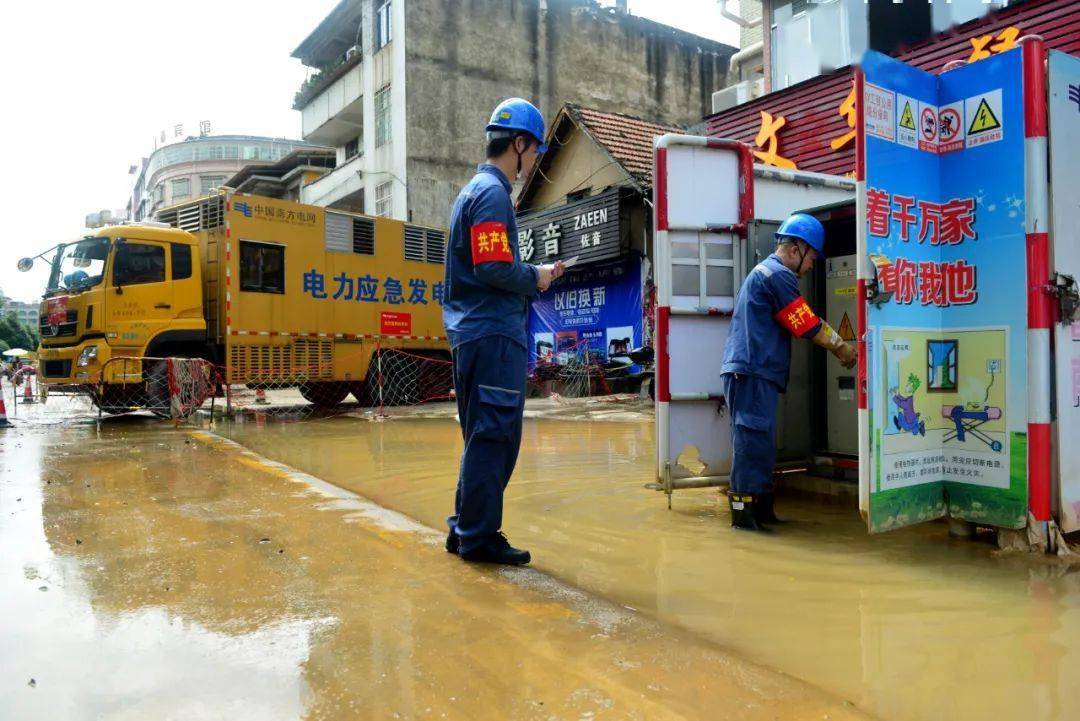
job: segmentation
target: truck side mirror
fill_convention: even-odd
[[[30,270],[33,266],[33,259],[28,257],[24,257],[19,260],[17,264],[17,269],[21,272],[26,272]]]

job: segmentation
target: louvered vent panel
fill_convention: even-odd
[[[372,219],[358,217],[353,219],[352,238],[352,249],[354,253],[368,255],[375,255],[375,224]]]
[[[414,226],[406,225],[404,231],[404,256],[406,260],[422,262],[425,258],[425,229]]]
[[[352,239],[353,231],[352,223],[353,219],[349,216],[330,212],[325,212],[325,249],[328,251],[349,253],[352,249],[353,241]]]
[[[441,231],[428,229],[426,232],[426,261],[431,263],[444,264],[445,260],[445,253],[446,241],[445,234]]]

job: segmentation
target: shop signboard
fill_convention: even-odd
[[[641,258],[634,257],[618,261],[587,266],[579,270],[570,271],[530,304],[528,328],[530,341],[530,368],[539,363],[563,365],[585,361],[586,351],[591,361],[605,362],[622,360],[629,365],[629,351],[642,343],[642,295]]]
[[[576,257],[579,264],[616,259],[623,253],[620,213],[620,189],[614,188],[600,194],[548,209],[519,214],[517,218],[519,250],[523,261],[538,264],[545,264]]]
[[[1049,143],[1051,182],[1051,220],[1054,266],[1057,271],[1080,280],[1080,224],[1076,215],[1080,207],[1080,167],[1075,161],[1080,143],[1080,58],[1052,50],[1049,56]],[[1060,522],[1064,533],[1080,530],[1080,445],[1077,441],[1080,437],[1080,322],[1070,324],[1058,322],[1055,326],[1056,373],[1056,436],[1057,470],[1060,481]]]
[[[1024,527],[1028,504],[1027,441],[1027,353],[1024,123],[1021,50],[1015,50],[936,76],[871,51],[863,60],[864,103],[894,114],[865,120],[865,225],[860,232],[860,251],[871,256],[882,295],[866,309],[867,397],[870,438],[869,471],[862,476],[868,487],[870,531],[880,532],[944,516],[1001,527]]]

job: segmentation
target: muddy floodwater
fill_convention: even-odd
[[[383,719],[638,719],[850,720],[866,718],[853,704],[774,669],[753,663],[691,633],[572,587],[536,570],[467,565],[442,550],[442,534],[347,491],[272,463],[223,438],[143,418],[68,424],[38,412],[36,424],[23,422],[14,430],[0,431],[0,719],[7,721],[83,720],[272,721]],[[341,457],[341,469],[357,461],[372,473],[371,454],[384,441],[400,460],[418,448],[416,428],[380,426],[354,421],[337,426],[318,423],[311,447],[325,453],[335,434],[355,451]],[[271,443],[304,443],[299,424],[266,434]],[[409,461],[402,472],[387,471],[386,483],[400,485],[416,465]],[[428,427],[439,434],[448,423],[442,421]],[[435,510],[437,491],[432,487],[428,503]]]
[[[504,527],[513,542],[532,550],[535,567],[580,588],[679,627],[748,659],[807,681],[880,717],[891,719],[1078,719],[1080,710],[1080,571],[1039,557],[1001,555],[988,543],[950,539],[942,523],[870,537],[853,508],[781,499],[777,512],[792,519],[780,533],[766,537],[733,532],[715,490],[681,492],[669,512],[662,495],[641,486],[652,479],[653,433],[650,423],[527,420],[523,452],[507,496]],[[379,423],[349,418],[300,423],[235,424],[217,429],[245,446],[440,529],[451,502],[462,439],[453,420],[399,419]]]

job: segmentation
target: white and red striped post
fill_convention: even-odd
[[[1026,216],[1028,353],[1027,362],[1028,427],[1028,473],[1029,511],[1037,522],[1050,522],[1051,514],[1051,332],[1053,320],[1053,304],[1047,288],[1051,281],[1049,250],[1048,114],[1047,83],[1045,64],[1046,54],[1043,39],[1037,35],[1021,38],[1024,94]]]
[[[870,424],[868,405],[868,365],[866,337],[867,331],[867,282],[873,274],[868,252],[866,231],[866,179],[865,136],[862,120],[864,116],[864,75],[861,68],[855,68],[856,115],[857,119],[855,161],[856,201],[857,232],[856,236],[857,276],[857,302],[856,307],[857,389],[859,504],[860,512],[869,514],[870,474],[873,466],[870,456],[871,451]]]
[[[673,134],[657,138],[654,150],[654,204],[653,213],[655,274],[666,274],[664,283],[657,282],[657,300],[655,330],[655,361],[657,452],[658,465],[657,476],[662,482],[667,483],[665,459],[669,458],[669,437],[667,432],[671,399],[670,364],[668,344],[671,310],[670,252],[668,234],[671,227],[669,219],[667,152],[672,145],[695,146],[734,151],[738,156],[739,181],[738,190],[738,222],[723,230],[732,232],[745,239],[749,222],[754,216],[754,159],[750,146],[737,140]],[[741,279],[736,278],[736,288]]]

